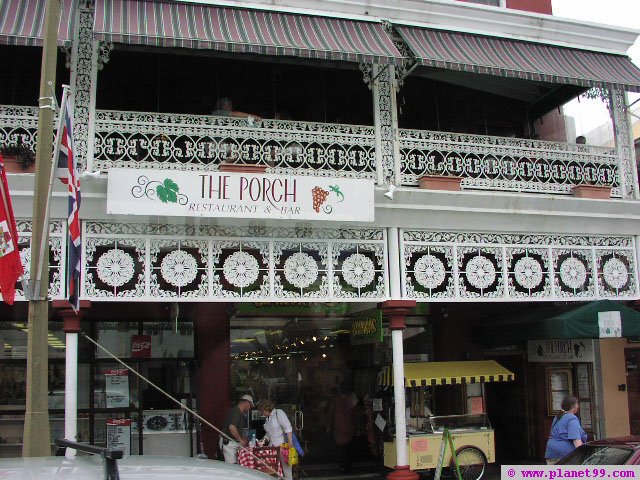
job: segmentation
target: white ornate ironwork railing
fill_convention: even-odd
[[[215,170],[223,162],[265,165],[271,173],[290,173],[329,176],[345,176],[363,178],[375,178],[375,130],[373,126],[364,126],[271,120],[253,121],[245,118],[111,111],[98,110],[96,114],[94,168],[126,167],[192,170]]]
[[[468,134],[400,129],[399,134],[402,180],[403,184],[413,185],[418,183],[418,178],[424,175],[445,175],[463,177],[462,184],[464,188],[551,193],[570,193],[573,186],[583,184],[612,186],[612,196],[620,196],[619,175],[615,149],[555,142]]]
[[[383,229],[334,229],[246,227],[194,225],[190,226],[85,222],[83,232],[84,254],[82,298],[104,301],[171,301],[176,300],[197,302],[216,301],[252,302],[259,301],[378,301],[388,298],[388,286],[386,237]]]
[[[248,121],[242,118],[97,110],[95,119],[94,169],[106,170],[115,167],[197,170],[216,170],[222,162],[265,165],[268,172],[365,178],[376,178],[375,127],[275,120]],[[612,197],[620,197],[619,174],[615,149],[556,142],[419,130],[400,129],[399,134],[402,180],[404,185],[415,185],[422,175],[446,175],[461,176],[463,188],[569,194],[574,185],[587,184],[612,186]],[[0,145],[22,143],[34,148],[37,131],[37,107],[15,106],[0,106]]]
[[[38,108],[29,106],[10,106],[2,105],[0,108],[0,146],[9,145],[23,144],[34,150],[35,148],[37,134]]]
[[[540,234],[527,235],[450,232],[439,232],[423,230],[401,230],[403,297],[425,300],[450,301],[512,301],[561,300],[628,299],[637,298],[639,290],[636,262],[636,245],[633,237],[617,236],[567,236]]]

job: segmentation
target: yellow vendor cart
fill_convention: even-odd
[[[451,435],[462,478],[466,480],[477,480],[482,478],[488,463],[495,463],[495,445],[494,432],[489,422],[486,411],[484,386],[485,382],[514,381],[514,374],[493,360],[483,361],[433,362],[405,363],[404,368],[408,402],[407,411],[411,413],[411,424],[407,423],[407,447],[409,467],[415,471],[423,471],[433,469],[437,467],[443,440],[443,433],[446,427]],[[438,416],[431,416],[425,406],[433,394],[433,389],[442,385],[455,385],[463,399],[463,411],[456,415]],[[396,452],[396,439],[384,443],[384,465],[389,468],[393,468],[397,465]],[[393,369],[389,365],[379,374],[379,386],[393,387]],[[452,458],[450,449],[445,447],[443,466],[452,466]]]

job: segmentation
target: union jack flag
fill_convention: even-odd
[[[62,134],[58,155],[58,172],[60,179],[68,188],[68,230],[67,281],[67,290],[69,301],[75,310],[79,310],[79,294],[81,263],[81,233],[79,217],[79,212],[81,200],[80,183],[74,149],[73,134],[73,104],[69,93],[63,100],[61,108],[61,115],[63,115]]]

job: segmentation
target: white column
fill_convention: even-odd
[[[395,432],[397,465],[402,466],[408,465],[407,443],[405,409],[404,365],[403,352],[403,330],[392,330],[392,337],[393,366],[394,380],[395,418],[396,431]]]
[[[78,160],[80,168],[85,167],[90,167],[93,159],[93,117],[95,110],[95,93],[97,81],[98,63],[98,42],[93,40],[94,7],[85,2],[81,2],[76,21],[71,59],[70,81],[74,96],[74,145],[76,150],[75,154]]]
[[[404,361],[403,338],[403,331],[405,327],[404,319],[410,308],[415,306],[415,302],[401,300],[402,291],[401,284],[401,270],[400,266],[401,258],[399,232],[398,227],[387,227],[387,236],[389,284],[391,301],[383,303],[383,308],[390,319],[390,326],[392,338],[392,352],[395,408],[394,412],[395,424],[396,463],[397,470],[387,478],[395,478],[396,474],[403,478],[417,478],[417,476],[400,469],[408,469],[407,437],[405,411]]]
[[[401,259],[399,241],[399,229],[396,227],[387,227],[388,258],[389,286],[391,299],[396,300],[401,299],[401,282],[400,263]]]
[[[623,198],[639,198],[640,194],[638,186],[637,168],[636,163],[630,115],[628,111],[628,102],[627,95],[623,88],[618,86],[613,86],[609,88],[609,108],[613,123],[614,136],[618,160],[619,181],[621,192]]]
[[[93,172],[94,153],[95,133],[97,84],[99,65],[99,42],[94,41],[92,54],[90,80],[88,129],[87,137],[88,139],[86,157],[86,171]]]
[[[373,100],[374,100],[374,115],[376,134],[376,152],[377,180],[378,184],[393,183],[398,185],[400,181],[399,149],[397,139],[397,119],[395,67],[374,64],[371,71]]]
[[[78,373],[77,365],[78,355],[78,333],[66,333],[65,370],[65,440],[77,441],[77,395]],[[66,456],[71,457],[75,456],[77,450],[66,448]]]

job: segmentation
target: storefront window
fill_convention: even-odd
[[[383,411],[382,394],[377,384],[378,373],[391,361],[390,342],[386,341],[380,310],[373,307],[352,312],[343,305],[306,304],[281,306],[272,305],[262,306],[259,312],[253,313],[248,305],[240,305],[236,316],[231,323],[231,365],[232,395],[235,400],[245,393],[250,393],[256,402],[265,399],[273,400],[277,407],[284,410],[304,441],[313,446],[304,462],[319,463],[335,460],[333,437],[327,434],[328,419],[330,402],[340,389],[353,398],[358,434],[357,441],[362,461],[372,461],[366,454],[369,450],[365,436],[367,417],[365,410],[375,403],[378,413]],[[423,325],[412,333],[413,352],[431,353],[430,332],[425,329],[425,318],[415,319],[412,325]],[[250,427],[260,431],[261,423],[255,418]]]

